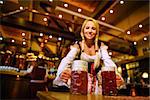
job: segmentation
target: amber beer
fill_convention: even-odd
[[[115,67],[102,67],[102,73],[101,71],[102,79],[102,94],[105,95],[110,95],[108,96],[114,95],[112,96],[117,95],[117,89],[116,80]]]
[[[88,69],[88,63],[86,61],[80,60],[75,60],[72,65],[71,80],[70,92],[73,94],[87,94],[88,88],[88,71],[87,73]]]

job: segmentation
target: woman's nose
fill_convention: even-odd
[[[89,32],[92,32],[92,29],[90,27]]]

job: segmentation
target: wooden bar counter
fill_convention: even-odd
[[[38,90],[37,95],[40,100],[150,100],[150,96],[145,97],[141,96],[134,96],[136,97],[128,96],[108,96],[96,95],[92,94],[84,95],[75,95],[71,94],[68,92],[53,92],[51,91],[47,92],[43,91],[39,91]]]

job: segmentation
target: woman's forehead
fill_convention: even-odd
[[[92,26],[96,26],[93,21],[87,21],[86,25],[84,26],[90,26],[88,25]]]

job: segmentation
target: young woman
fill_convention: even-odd
[[[101,42],[99,46],[98,40],[99,36],[99,25],[96,20],[95,20],[91,18],[86,20],[85,20],[82,26],[80,36],[81,34],[82,41],[77,42],[69,48],[71,48],[71,49],[67,55],[63,58],[58,68],[57,76],[53,82],[54,85],[63,86],[71,87],[70,86],[70,82],[69,82],[71,75],[71,69],[70,67],[72,63],[76,58],[78,55],[79,59],[92,63],[93,61],[94,65],[94,70],[96,70],[96,83],[94,87],[96,89],[92,90],[90,89],[88,85],[88,93],[89,91],[97,94],[101,94],[101,83],[100,64],[100,60],[102,60],[105,67],[107,67],[114,66],[116,69],[116,66],[114,62],[112,60],[110,56],[109,56],[107,51],[108,47]],[[123,85],[123,80],[121,76],[118,73],[116,78],[117,82],[117,86],[120,86],[122,83]],[[89,74],[91,74],[90,72]],[[89,82],[89,79],[88,80]]]

